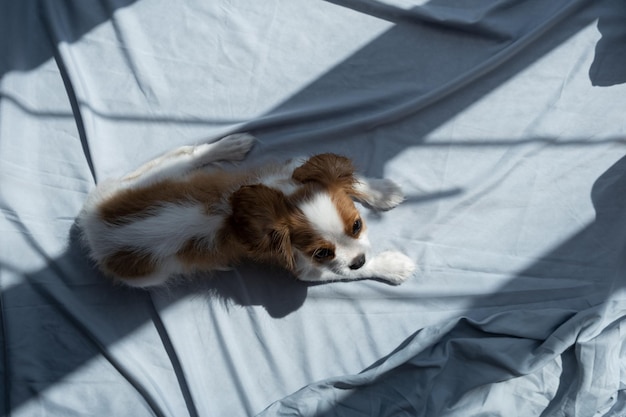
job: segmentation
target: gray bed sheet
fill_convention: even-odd
[[[435,0],[229,1],[97,0],[73,1],[0,1],[0,320],[1,412],[7,416],[569,416],[626,416],[626,3],[621,0]],[[408,198],[398,209],[380,214],[364,211],[375,250],[397,249],[411,256],[419,266],[413,277],[399,287],[372,280],[306,285],[273,268],[247,265],[190,283],[152,291],[133,290],[110,284],[90,263],[76,238],[74,220],[87,194],[99,180],[124,173],[175,146],[208,141],[236,131],[251,131],[260,139],[250,155],[252,161],[328,152],[348,154],[366,175],[391,178],[401,184]]]

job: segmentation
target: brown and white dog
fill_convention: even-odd
[[[400,188],[390,180],[366,178],[356,175],[350,159],[332,154],[322,154],[306,159],[245,170],[221,167],[216,162],[242,160],[255,142],[249,134],[233,134],[213,143],[182,147],[152,161],[125,177],[100,184],[89,196],[78,218],[78,224],[92,257],[104,273],[130,286],[145,287],[163,284],[172,276],[191,272],[226,269],[240,261],[249,260],[275,264],[283,267],[303,281],[322,281],[379,278],[397,285],[407,279],[415,268],[413,260],[398,252],[383,252],[369,259],[365,224],[353,201],[357,200],[377,210],[389,210],[404,200]]]

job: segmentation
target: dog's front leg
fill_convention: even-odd
[[[366,263],[362,269],[364,269],[363,273],[372,277],[382,279],[396,285],[405,281],[414,271],[416,266],[412,259],[402,253],[394,251],[388,251],[378,254]]]
[[[319,282],[363,279],[370,278],[376,278],[381,279],[395,285],[401,284],[415,271],[415,264],[411,258],[399,252],[391,251],[387,251],[379,254],[366,262],[361,268],[354,270],[348,270],[342,273],[323,268],[304,268],[299,270],[298,277],[301,280],[311,282]]]

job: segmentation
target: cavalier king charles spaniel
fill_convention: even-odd
[[[219,161],[241,161],[254,144],[255,138],[246,133],[227,136],[213,143],[181,147],[146,164],[124,178],[102,182],[90,193],[77,221],[91,256],[104,273],[130,286],[143,287],[162,285],[174,276],[199,271],[224,270],[244,260],[280,265],[301,280],[314,282],[377,278],[396,285],[407,279],[415,269],[414,261],[399,252],[389,251],[370,256],[365,222],[354,204],[355,200],[376,210],[390,210],[404,199],[401,189],[391,180],[366,178],[356,174],[349,158],[329,153],[246,170],[221,166]]]

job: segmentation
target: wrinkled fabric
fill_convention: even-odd
[[[226,1],[98,0],[57,2],[28,0],[0,3],[0,383],[0,410],[7,416],[466,416],[626,416],[626,336],[626,118],[626,4],[620,0],[490,1],[428,0],[349,1]],[[259,139],[248,158],[252,163],[331,151],[349,156],[365,176],[391,178],[403,187],[407,199],[394,210],[378,214],[361,207],[374,251],[399,250],[416,260],[417,272],[399,287],[374,280],[310,285],[267,266],[245,265],[146,292],[112,284],[91,265],[73,222],[90,190],[106,178],[123,174],[173,147],[209,141],[239,130],[252,132]]]

